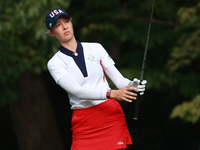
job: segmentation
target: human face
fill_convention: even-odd
[[[62,17],[59,17],[57,21],[55,26],[51,28],[50,34],[53,36],[55,36],[61,44],[64,43],[68,42],[73,39],[74,39],[74,35],[73,26],[71,21],[68,17],[64,16],[60,16]]]

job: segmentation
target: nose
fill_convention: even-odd
[[[67,25],[64,23],[62,23],[62,25],[63,29],[67,29]]]

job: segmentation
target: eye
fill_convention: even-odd
[[[60,24],[56,24],[56,27],[60,26]]]

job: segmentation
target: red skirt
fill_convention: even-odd
[[[114,99],[110,99],[98,105],[87,108],[73,110],[72,119],[72,127],[71,129],[73,134],[72,135],[72,143],[71,150],[113,150],[125,148],[129,147],[133,143],[132,142],[129,131],[128,131],[126,122],[124,114],[122,109],[119,103]]]

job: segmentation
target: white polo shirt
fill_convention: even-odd
[[[101,95],[98,101],[98,99],[93,100],[85,99],[79,99],[78,96],[73,94],[73,91],[68,90],[68,91],[65,89],[68,93],[69,98],[71,106],[71,109],[77,109],[84,108],[99,104],[100,103],[105,101],[106,99],[105,93],[110,88],[104,74],[103,70],[114,64],[114,62],[103,47],[100,44],[96,43],[81,43],[77,41],[77,50],[78,56],[75,56],[73,52],[61,46],[60,51],[57,52],[49,61],[47,65],[49,71],[53,78],[56,82],[58,84],[60,79],[64,76],[70,74],[72,78],[74,78],[82,88],[94,90],[101,93]],[[70,84],[71,88],[73,86],[73,82],[72,84],[70,80],[65,84]],[[95,93],[90,93],[93,94]]]

